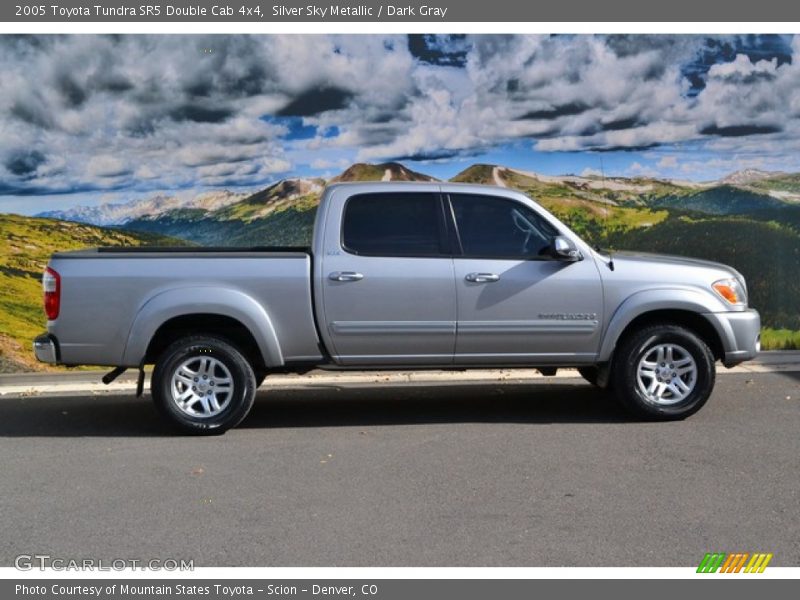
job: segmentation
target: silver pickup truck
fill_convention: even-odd
[[[220,433],[238,424],[251,409],[257,387],[269,373],[311,369],[465,369],[477,367],[535,367],[547,375],[562,367],[576,367],[591,384],[610,389],[637,417],[661,420],[681,419],[699,410],[712,393],[717,359],[728,367],[754,357],[759,349],[760,317],[748,304],[745,280],[736,270],[720,264],[691,259],[631,253],[604,254],[593,249],[554,216],[522,194],[505,188],[443,183],[354,183],[330,185],[325,191],[318,210],[311,248],[102,248],[54,254],[43,277],[48,332],[34,341],[35,354],[40,361],[68,365],[107,365],[115,368],[104,381],[131,367],[139,369],[139,394],[143,385],[143,365],[153,364],[151,394],[160,411],[184,432]]]

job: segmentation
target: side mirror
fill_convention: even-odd
[[[581,255],[575,244],[570,239],[563,236],[556,236],[553,240],[551,246],[551,254],[554,259],[570,262],[575,262],[581,259]]]

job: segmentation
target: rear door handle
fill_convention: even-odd
[[[352,281],[358,281],[364,278],[363,274],[357,272],[349,271],[339,271],[330,273],[329,278],[330,280],[343,282]]]
[[[492,273],[470,273],[465,276],[465,280],[469,282],[478,283],[485,283],[496,282],[500,280],[500,276],[496,274]]]

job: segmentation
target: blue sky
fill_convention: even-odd
[[[800,69],[795,58],[800,42],[792,36],[762,35],[714,36],[631,35],[617,36],[463,35],[79,36],[1,36],[0,113],[0,211],[34,214],[42,211],[108,202],[123,202],[158,194],[192,194],[213,189],[255,190],[286,176],[333,176],[354,162],[399,161],[416,170],[446,179],[475,162],[500,164],[548,174],[597,174],[711,181],[743,168],[800,172]]]

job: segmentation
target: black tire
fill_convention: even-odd
[[[252,367],[240,351],[228,341],[216,337],[199,335],[185,337],[176,341],[166,349],[156,363],[152,376],[151,389],[154,402],[160,413],[182,432],[199,435],[213,435],[220,434],[237,425],[245,418],[255,401],[256,380]],[[200,366],[204,364],[209,368],[210,377],[203,378],[201,396],[205,390],[212,396],[220,411],[215,414],[210,413],[217,409],[210,407],[208,415],[192,414],[179,407],[178,401],[173,399],[173,377],[184,376],[175,385],[181,387],[174,389],[188,393],[190,383],[184,383],[188,371],[180,368],[187,363],[192,371],[196,365],[198,374],[202,372]],[[192,404],[187,410],[201,412],[210,404],[203,398],[195,399],[198,393],[190,393],[187,402]],[[220,381],[216,389],[206,386],[213,386],[215,374]],[[226,393],[223,386],[227,386],[227,381],[231,382],[231,391]]]
[[[684,327],[667,323],[648,326],[627,336],[622,341],[615,354],[611,379],[617,399],[631,413],[639,418],[658,421],[681,420],[695,413],[703,407],[713,390],[715,379],[715,359],[707,344],[692,331]],[[677,350],[685,351],[694,360],[695,374],[677,375],[690,390],[683,399],[676,400],[679,396],[663,398],[660,402],[642,389],[644,382],[640,386],[638,371],[641,360],[651,358],[661,344],[676,347],[675,354],[686,357]],[[657,364],[657,368],[667,369],[670,365],[666,363]],[[675,378],[676,371],[666,375]],[[648,380],[652,385],[656,375]],[[661,380],[667,386],[667,379]]]

